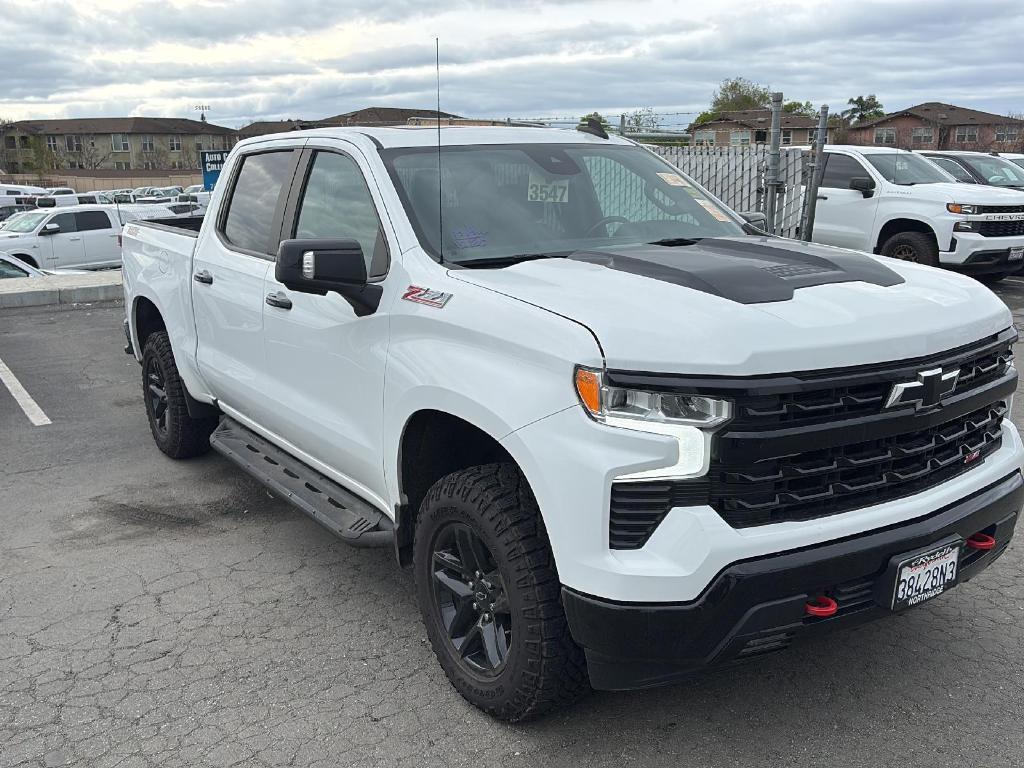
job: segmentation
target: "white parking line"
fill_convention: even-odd
[[[25,389],[17,378],[5,363],[0,358],[0,379],[34,426],[42,426],[51,424],[52,422]]]

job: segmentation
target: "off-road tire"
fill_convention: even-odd
[[[186,391],[176,367],[168,335],[163,330],[151,334],[145,342],[142,363],[142,386],[147,418],[154,439],[159,449],[171,458],[182,459],[202,455],[210,450],[209,438],[219,421],[215,418],[194,418],[189,415]],[[153,398],[151,373],[159,372],[166,398],[164,426],[161,428]]]
[[[934,237],[925,233],[913,231],[898,232],[886,240],[881,249],[881,255],[934,267],[939,267],[938,247]]]
[[[534,718],[571,704],[590,690],[583,650],[572,640],[561,601],[561,587],[547,536],[536,501],[525,479],[514,465],[505,463],[473,467],[444,476],[431,487],[420,507],[415,530],[414,569],[418,601],[431,645],[450,682],[467,701],[497,719],[513,722]],[[505,663],[493,678],[474,674],[460,659],[446,632],[436,601],[434,582],[434,546],[443,529],[452,524],[468,525],[490,551],[505,586],[511,620],[511,638]]]

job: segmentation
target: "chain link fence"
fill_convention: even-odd
[[[765,181],[769,149],[767,145],[750,146],[706,147],[668,147],[650,146],[649,148],[688,175],[736,211],[759,211],[766,214],[767,187]],[[776,233],[781,236],[795,238],[799,235],[803,189],[802,184],[805,158],[803,150],[783,148],[781,152],[779,175],[781,183],[776,204]]]

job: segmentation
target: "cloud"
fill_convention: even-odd
[[[787,98],[829,104],[838,111],[850,96],[875,92],[891,110],[926,100],[948,101],[997,112],[1024,111],[1024,86],[1015,63],[1024,30],[1024,4],[1013,0],[863,0],[854,3],[801,0],[724,0],[699,8],[667,0],[636,0],[632,3],[528,0],[514,5],[496,0],[346,0],[340,3],[323,0],[92,0],[100,6],[56,0],[6,0],[0,54],[7,65],[0,73],[0,116],[17,118],[117,114],[188,115],[194,102],[212,103],[212,119],[235,126],[259,118],[323,117],[370,105],[430,107],[434,102],[433,35],[441,34],[442,108],[464,115],[498,117],[573,116],[596,109],[611,113],[649,105],[666,112],[702,110],[721,79],[741,75],[784,91]]]

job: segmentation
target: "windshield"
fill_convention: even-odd
[[[909,152],[894,152],[892,153],[865,153],[865,157],[886,180],[897,185],[909,185],[956,181],[954,178],[923,157]]]
[[[959,158],[966,163],[984,178],[987,184],[995,186],[1024,186],[1024,169],[1002,158],[993,156],[974,156],[964,155]]]
[[[24,212],[12,216],[0,224],[0,229],[7,232],[24,233],[32,232],[51,213],[47,212]]]
[[[392,149],[380,152],[422,245],[436,257],[441,253],[439,231],[443,229],[443,254],[445,262],[466,263],[507,259],[519,256],[556,255],[582,250],[665,240],[680,244],[703,238],[745,234],[740,222],[706,192],[674,168],[641,147],[616,145],[577,145],[545,143],[446,147],[441,159],[443,185],[440,215],[437,147]]]

